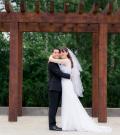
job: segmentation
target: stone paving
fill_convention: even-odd
[[[46,116],[25,116],[19,117],[17,122],[8,122],[8,116],[4,115],[5,116],[0,116],[0,135],[99,135],[97,134],[105,135],[105,132],[104,134],[102,133],[85,132],[66,131],[67,132],[59,131],[49,131],[48,128],[48,117]],[[106,125],[112,127],[112,133],[109,134],[112,135],[120,135],[120,117],[108,117],[108,122],[106,123],[98,123],[101,125]],[[57,125],[60,126],[61,117],[59,116],[57,116]],[[97,120],[98,119],[94,118],[94,121],[97,122]]]

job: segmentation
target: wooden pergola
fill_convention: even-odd
[[[107,36],[109,32],[112,33],[120,32],[120,12],[113,12],[112,3],[108,3],[104,11],[100,12],[99,9],[99,5],[96,3],[94,3],[92,9],[89,13],[84,12],[84,2],[79,2],[77,11],[73,13],[69,12],[69,3],[64,3],[64,12],[54,13],[54,1],[52,0],[50,2],[50,7],[49,12],[43,13],[40,9],[40,2],[37,0],[35,3],[35,12],[26,12],[26,5],[24,1],[21,1],[20,6],[20,12],[14,12],[10,3],[5,1],[5,6],[6,12],[0,12],[0,32],[10,32],[10,54],[9,65],[10,63],[9,70],[9,116],[8,121],[17,121],[17,116],[22,116],[22,84],[23,76],[22,53],[22,38],[23,32],[91,32],[93,40],[92,51],[92,117],[98,117],[98,122],[107,122],[107,102],[106,104],[107,96]]]

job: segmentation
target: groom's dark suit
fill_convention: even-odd
[[[70,74],[68,74],[61,72],[60,68],[59,68],[58,64],[50,62],[48,64],[48,70],[49,78],[48,87],[49,103],[49,128],[55,125],[56,125],[56,119],[55,119],[57,111],[61,97],[62,91],[61,79],[62,77],[65,78],[70,79]]]

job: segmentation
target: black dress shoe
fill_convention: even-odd
[[[51,130],[58,131],[62,131],[62,128],[60,128],[55,125],[55,126],[50,127],[49,129]]]

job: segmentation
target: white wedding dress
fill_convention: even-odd
[[[113,130],[111,128],[107,126],[99,125],[88,115],[85,109],[81,103],[79,99],[75,93],[74,90],[73,85],[71,79],[68,79],[62,78],[62,97],[61,114],[61,122],[62,130],[65,131],[74,131],[72,130],[81,131],[85,131],[100,132],[109,133]],[[59,65],[62,72],[71,74],[71,66]]]

